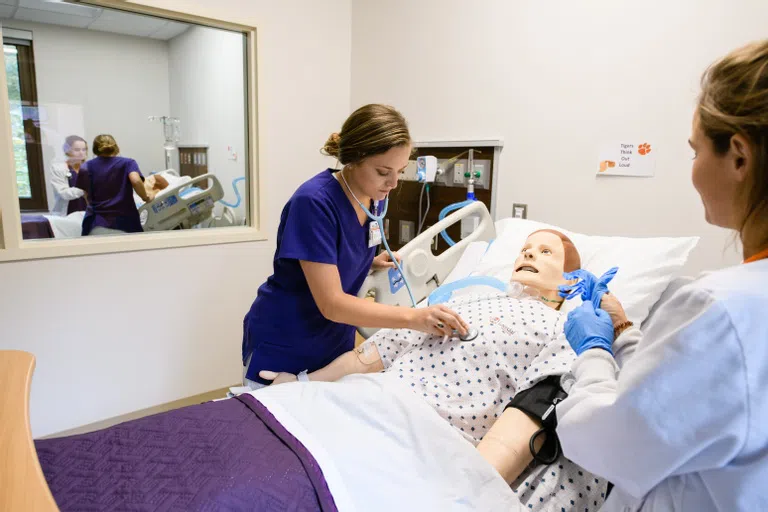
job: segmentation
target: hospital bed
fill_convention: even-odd
[[[22,235],[24,240],[59,238],[72,238],[81,236],[82,228],[82,221],[86,212],[80,211],[65,216],[61,216],[46,214],[21,214],[22,230]]]
[[[179,175],[173,170],[169,169],[160,173],[169,181],[169,186],[159,192],[152,202],[144,203],[134,192],[134,200],[137,206],[144,231],[156,231],[176,229],[188,229],[194,227],[223,227],[235,225],[239,222],[232,208],[222,205],[222,216],[214,217],[214,205],[225,195],[217,177],[211,173],[194,178]],[[85,213],[81,211],[64,216],[41,214],[21,214],[23,240],[59,238],[73,238],[80,237],[82,233],[82,223]]]
[[[402,392],[381,387],[367,375],[349,376],[350,386],[337,383],[289,384],[269,387],[231,399],[209,402],[128,422],[93,433],[34,442],[29,423],[29,391],[35,357],[20,351],[0,351],[0,455],[5,459],[0,466],[0,510],[57,510],[54,498],[62,508],[100,510],[119,504],[148,511],[157,508],[187,510],[203,509],[392,510],[405,504],[413,510],[447,510],[461,501],[468,509],[522,511],[518,497],[471,445],[409,389]],[[503,244],[511,228],[498,229],[480,202],[453,214],[424,232],[400,251],[415,298],[420,302],[442,284],[481,270],[483,258],[492,256],[495,249],[512,262],[517,255]],[[390,304],[408,304],[409,300],[397,275],[387,271],[370,274],[360,293]],[[431,241],[441,230],[469,215],[480,215],[478,229],[437,257],[431,250]],[[641,255],[653,268],[651,308],[674,279],[663,264],[653,261],[654,254]],[[679,241],[683,253],[657,251],[664,262],[673,260],[678,272],[696,241]],[[611,252],[597,242],[582,260],[598,266],[599,255]],[[658,273],[666,273],[670,279],[658,280]],[[528,224],[524,230],[539,228]]]
[[[169,181],[169,186],[159,192],[152,201],[145,203],[135,196],[142,226],[145,232],[178,229],[188,229],[212,219],[215,204],[224,197],[224,191],[217,177],[211,173],[191,178],[186,176],[180,177],[172,170],[167,170],[160,173]]]

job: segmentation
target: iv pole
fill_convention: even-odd
[[[177,144],[180,140],[180,120],[177,118],[166,116],[149,116],[148,120],[151,122],[154,121],[161,121],[163,125],[163,132],[165,140],[163,145],[165,152],[165,169],[170,169],[172,166],[172,152],[177,149]]]

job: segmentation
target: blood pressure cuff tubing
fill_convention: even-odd
[[[552,460],[559,456],[560,446],[556,433],[557,419],[553,405],[565,399],[567,394],[560,385],[560,376],[550,376],[531,387],[518,393],[505,408],[513,407],[519,409],[540,422],[546,433],[545,443],[539,451],[537,459]]]

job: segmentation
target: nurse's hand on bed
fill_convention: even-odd
[[[259,371],[259,377],[263,379],[272,381],[270,385],[273,385],[290,382],[295,382],[298,380],[296,375],[285,372],[276,372],[265,370]]]
[[[377,270],[390,268],[394,268],[395,264],[391,260],[388,253],[385,251],[380,254],[374,258],[372,265],[372,270]],[[402,260],[401,256],[397,252],[393,252],[394,255],[398,263],[401,264]]]
[[[437,305],[425,308],[416,308],[411,310],[413,316],[410,327],[415,330],[426,333],[442,336],[453,336],[453,332],[457,330],[460,335],[466,335],[469,329],[468,325],[457,313],[443,305]]]

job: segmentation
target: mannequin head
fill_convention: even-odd
[[[563,299],[558,295],[558,286],[566,284],[563,273],[575,271],[581,267],[580,256],[574,244],[566,235],[554,230],[545,229],[534,232],[528,238],[515,262],[513,274],[511,280],[519,283],[526,287],[535,288],[538,295],[546,302],[554,307],[559,307]]]

